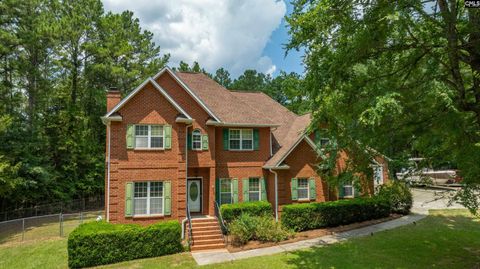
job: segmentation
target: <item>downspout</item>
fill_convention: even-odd
[[[107,124],[107,138],[108,142],[107,153],[107,197],[106,216],[106,221],[109,222],[110,200],[110,171],[111,153],[110,149],[111,145],[111,132],[110,127],[111,121],[108,121]]]
[[[270,168],[269,171],[275,175],[274,181],[275,191],[275,221],[278,222],[278,176],[277,172],[276,172]]]
[[[185,130],[186,135],[185,138],[185,157],[186,169],[185,173],[186,177],[186,189],[188,186],[188,128],[192,126],[192,124],[188,124],[190,125],[186,125]],[[185,219],[182,220],[182,240],[185,239],[185,226],[186,222],[188,219],[186,216]],[[186,203],[188,203],[188,191],[186,191]]]

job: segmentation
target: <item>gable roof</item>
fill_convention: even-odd
[[[163,74],[166,73],[170,74],[183,89],[201,106],[212,118],[218,122],[220,122],[220,120],[211,110],[196,93],[196,92],[192,91],[192,89],[180,79],[180,77],[168,67],[165,67],[157,73],[153,78],[155,80]]]
[[[102,118],[109,118],[115,113],[122,107],[134,96],[141,90],[149,83],[151,83],[167,100],[169,102],[173,105],[175,109],[188,119],[191,120],[192,118],[167,92],[150,77],[150,78],[147,79],[129,94],[124,98]]]

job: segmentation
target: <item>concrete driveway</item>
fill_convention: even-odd
[[[461,209],[465,207],[457,203],[453,203],[452,205],[448,206],[449,199],[456,191],[452,190],[432,189],[416,188],[411,188],[413,196],[413,201],[412,212],[420,214],[428,214],[428,209]]]

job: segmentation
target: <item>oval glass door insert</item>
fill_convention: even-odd
[[[197,182],[192,182],[190,186],[189,194],[190,196],[191,201],[196,201],[198,197],[199,191],[198,185]]]

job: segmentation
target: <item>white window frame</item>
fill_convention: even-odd
[[[298,200],[303,201],[310,200],[310,193],[309,178],[298,178],[297,181],[297,192]],[[307,192],[307,197],[305,198],[301,198],[298,191],[300,188],[300,180],[305,180],[307,183],[307,188],[306,186]],[[306,189],[302,187],[301,189]]]
[[[253,129],[229,129],[229,150],[234,151],[253,151],[254,145],[254,136]],[[230,141],[233,141],[231,140],[239,141],[239,148],[237,149],[232,149],[230,146]],[[239,139],[231,139],[231,131],[239,131],[240,137]],[[243,139],[243,131],[250,131],[251,133],[251,139]],[[243,144],[243,140],[250,140],[251,142],[251,147],[249,148],[244,148]]]
[[[374,165],[373,168],[373,176],[374,186],[384,185],[384,181],[383,166],[381,165]],[[379,184],[376,180],[377,173],[377,169],[379,169],[379,174],[381,179]]]
[[[165,200],[164,187],[164,183],[161,181],[136,181],[138,182],[134,182],[133,203],[133,210],[132,214],[134,217],[151,216],[164,216],[165,210]],[[150,211],[151,198],[161,198],[162,202],[162,213],[151,214]],[[138,183],[147,183],[147,197],[143,197],[139,198],[135,197],[135,184],[137,184]],[[147,207],[146,214],[135,214],[135,200],[137,200],[138,199],[146,199],[146,205]],[[151,184],[153,182],[158,182],[162,184],[162,196],[160,197],[152,197],[150,196]]]
[[[346,198],[354,198],[355,196],[355,189],[353,183],[348,183],[350,184],[346,184],[342,186],[344,195],[343,197]],[[351,188],[351,193],[353,194],[349,195],[345,195],[345,188]]]
[[[225,193],[230,193],[230,203],[227,204],[229,204],[233,203],[233,180],[230,178],[220,178],[219,191],[219,204],[222,205],[222,194]],[[222,192],[222,181],[230,181],[230,192]]]
[[[142,124],[136,124],[135,126],[134,124],[135,142],[134,140],[135,149],[144,149],[163,150],[165,147],[165,130],[164,125],[155,125],[154,123],[154,126],[158,126],[162,128],[162,130],[161,135],[157,135],[153,136],[152,133],[152,125]],[[136,135],[136,130],[137,126],[148,126],[148,131],[147,136],[143,135],[139,136],[140,135]],[[153,137],[161,137],[162,139],[162,147],[151,147],[151,138]],[[137,137],[147,137],[147,147],[137,147],[136,142]]]
[[[201,129],[195,129],[194,131],[193,129],[191,136],[192,136],[191,143],[192,143],[191,145],[191,149],[194,150],[202,150],[203,144],[202,139],[203,141],[202,136],[202,134],[200,130]],[[194,134],[196,131],[198,134],[200,144],[199,144],[200,146],[198,148],[194,147],[194,141],[195,143]]]
[[[262,201],[262,188],[260,178],[256,177],[251,177],[247,180],[249,180],[249,188],[248,193],[249,197],[249,201],[254,201],[250,199],[250,194],[253,193],[258,193],[258,201]],[[250,180],[253,180],[251,179],[258,180],[258,191],[251,191],[250,188],[251,184]]]
[[[319,142],[321,147],[323,147],[329,144],[330,143],[330,139],[328,138],[321,137]]]

